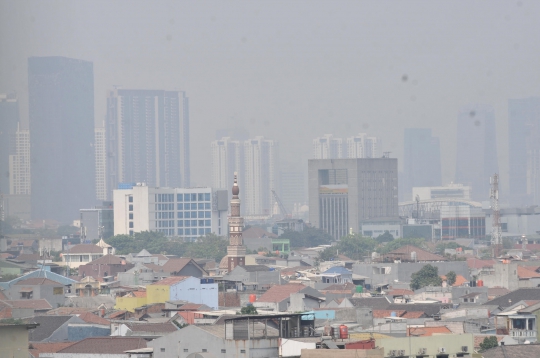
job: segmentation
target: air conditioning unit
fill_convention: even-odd
[[[439,353],[446,353],[446,349],[444,347],[440,347],[438,350]]]
[[[399,350],[398,352],[398,356],[402,357],[403,356],[405,355],[405,350]]]
[[[396,356],[396,352],[398,351],[394,350],[390,350],[389,352],[389,356],[394,357]]]
[[[461,349],[462,352],[468,352],[468,346],[462,346]]]
[[[420,348],[418,352],[419,355],[423,355],[427,353],[427,348]]]

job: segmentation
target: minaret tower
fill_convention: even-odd
[[[240,209],[239,188],[237,182],[237,174],[235,171],[234,178],[234,182],[232,190],[231,209],[231,213],[229,219],[229,246],[227,247],[228,267],[228,272],[230,272],[237,266],[245,266],[245,259],[246,249],[243,243],[242,233],[243,225],[243,219],[240,215]]]

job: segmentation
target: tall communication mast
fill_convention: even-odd
[[[499,257],[502,245],[502,238],[500,220],[499,195],[499,191],[498,187],[499,181],[497,172],[491,178],[491,190],[490,197],[491,201],[492,217],[492,223],[491,242],[493,257]]]

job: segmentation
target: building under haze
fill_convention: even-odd
[[[404,159],[403,176],[399,179],[403,181],[403,188],[404,192],[400,193],[404,200],[415,200],[412,196],[412,187],[433,187],[441,185],[441,170],[440,147],[439,138],[433,137],[430,128],[406,128],[404,132]]]
[[[0,94],[0,193],[5,194],[10,194],[10,179],[11,175],[10,166],[10,154],[14,154],[15,143],[19,122],[19,112],[18,101],[15,94]]]
[[[218,189],[224,189],[229,191],[233,184],[235,173],[237,173],[238,179],[238,184],[242,187],[244,176],[244,141],[234,140],[229,137],[224,137],[211,143],[212,159],[212,187]],[[240,198],[244,197],[242,192]]]
[[[55,219],[63,223],[68,223],[78,217],[80,207],[88,207],[95,202],[94,180],[95,176],[94,137],[94,79],[92,62],[62,57],[29,57],[28,62],[29,121],[32,171],[31,179],[32,193],[31,197],[32,209],[32,217],[36,219]]]
[[[493,108],[488,106],[476,105],[470,105],[461,109],[458,116],[457,127],[457,137],[456,144],[457,148],[455,181],[464,185],[470,186],[472,191],[471,196],[473,200],[480,201],[489,200],[490,192],[490,177],[498,171],[495,118]]]
[[[535,205],[540,205],[540,98],[536,98],[511,99],[508,104],[509,110],[508,124],[509,144],[509,196],[511,204],[516,206]]]
[[[297,171],[282,171],[280,174],[280,198],[288,213],[288,214],[292,214],[300,209],[304,205],[307,203],[307,196],[306,179],[303,171],[295,170]]]
[[[31,194],[31,180],[30,157],[30,137],[29,130],[20,128],[20,122],[15,135],[15,139],[9,155],[9,174],[10,188],[9,195],[25,195],[27,196]]]
[[[149,90],[115,89],[109,93],[107,100],[107,121],[106,130],[107,162],[107,189],[109,193],[121,183],[145,183],[151,187],[189,187],[190,183],[189,136],[189,116],[188,99],[185,92],[179,91]]]
[[[277,190],[279,167],[278,144],[275,140],[266,139],[260,136],[244,141],[244,177],[242,183],[244,192],[242,205],[246,216],[266,216],[272,214],[274,200],[272,194],[272,190]]]
[[[106,132],[104,127],[95,127],[95,140],[94,144],[95,154],[95,181],[96,199],[102,201],[106,201],[108,196],[107,193],[107,163],[106,140]]]
[[[309,215],[311,224],[326,231],[336,239],[346,236],[351,228],[355,232],[362,232],[362,225],[374,226],[375,222],[382,225],[399,223],[398,212],[398,182],[397,159],[393,158],[360,158],[358,159],[326,159],[320,160],[314,159],[308,161],[309,199]]]
[[[148,231],[158,231],[169,237],[178,236],[187,241],[194,241],[199,237],[211,233],[218,235],[227,235],[228,196],[226,190],[215,190],[211,188],[154,188],[143,185],[137,185],[129,189],[120,189],[114,190],[114,234],[132,235],[137,232]]]
[[[317,138],[313,140],[313,155],[314,159],[330,159],[353,158],[374,158],[379,156],[379,144],[376,137],[370,137],[365,133],[358,133],[360,134],[344,139],[340,138],[336,138],[331,134],[326,134],[322,137]]]

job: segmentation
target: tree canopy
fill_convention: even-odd
[[[442,280],[439,276],[438,272],[438,268],[429,264],[423,267],[419,271],[412,274],[411,277],[411,284],[410,282],[411,289],[416,290],[428,286],[442,286]]]
[[[498,342],[496,337],[495,336],[491,336],[489,337],[485,337],[483,341],[480,344],[480,350],[483,351],[493,348],[497,347],[498,346]]]
[[[421,248],[425,248],[425,240],[421,238],[406,238],[408,239],[399,238],[385,244],[379,247],[377,251],[382,254],[386,254],[401,247],[409,245]]]
[[[373,239],[369,237],[364,237],[359,234],[345,236],[334,246],[328,248],[321,252],[320,257],[322,260],[327,261],[336,258],[338,254],[342,254],[354,260],[360,260],[372,253],[377,245],[377,242]]]
[[[286,231],[279,237],[285,239],[289,239],[291,248],[312,247],[321,245],[330,244],[332,240],[332,238],[329,234],[322,230],[317,228],[311,227],[305,227],[303,231],[300,232],[289,230]]]
[[[240,314],[245,315],[243,314],[254,315],[258,315],[258,311],[257,310],[252,304],[248,304],[248,305],[241,308],[240,313]]]
[[[446,280],[447,284],[451,286],[452,285],[456,282],[456,276],[457,276],[455,272],[453,271],[451,271],[446,274]]]
[[[393,235],[388,232],[390,231],[385,231],[384,233],[380,235],[376,238],[374,239],[379,243],[390,242],[394,240],[394,239]]]

